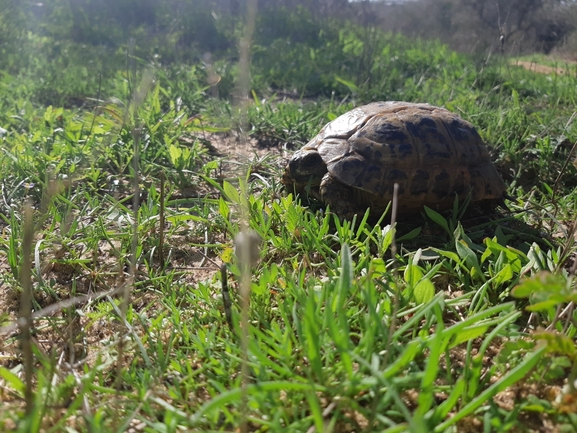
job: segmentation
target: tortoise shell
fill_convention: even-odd
[[[394,184],[398,184],[398,213],[405,214],[419,212],[425,206],[441,211],[452,207],[456,196],[461,200],[469,196],[472,202],[502,199],[507,188],[491,161],[487,147],[473,126],[455,114],[445,109],[421,103],[393,102],[374,102],[353,109],[324,126],[318,135],[293,155],[286,168],[282,182],[297,193],[308,193],[330,206],[332,211],[345,218],[364,213],[368,207],[373,212],[382,213],[392,199]]]

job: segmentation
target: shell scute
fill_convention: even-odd
[[[350,153],[350,146],[349,142],[345,139],[333,138],[329,138],[320,143],[316,149],[314,148],[310,151],[317,151],[318,153],[326,164],[330,164],[331,161],[341,159]]]
[[[470,173],[465,167],[461,167],[456,170],[452,189],[454,193],[460,196],[464,196],[469,192],[470,188]]]
[[[421,169],[416,169],[411,177],[410,186],[410,194],[415,197],[423,197],[429,192],[430,175],[428,171]]]
[[[433,187],[431,191],[434,195],[436,199],[440,200],[446,197],[450,194],[451,190],[452,183],[451,181],[451,177],[447,171],[443,169],[443,170],[434,177],[434,182]]]
[[[398,143],[405,143],[410,141],[410,136],[404,125],[398,123],[398,119],[396,122],[387,120],[386,118],[381,117],[376,119],[383,121],[382,123],[374,123],[366,128],[372,128],[373,132],[372,137],[375,141],[383,143],[389,143],[393,144]],[[363,129],[362,133],[367,134]]]
[[[386,173],[385,181],[381,187],[382,194],[387,194],[392,197],[395,182],[399,184],[399,188],[398,193],[401,197],[405,192],[408,178],[408,174],[406,171],[398,169],[392,169]]]

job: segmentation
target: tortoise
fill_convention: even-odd
[[[506,191],[506,186],[492,162],[487,147],[473,126],[449,110],[423,103],[388,101],[360,106],[338,117],[323,127],[319,134],[293,155],[286,167],[282,182],[288,190],[294,189],[295,193],[309,194],[330,207],[339,217],[346,218],[364,214],[369,207],[372,215],[381,215],[393,197],[394,183],[398,184],[398,214],[417,213],[427,206],[440,212],[452,207],[456,196],[461,200],[469,197],[471,202],[492,201],[503,201]]]

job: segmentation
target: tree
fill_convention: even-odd
[[[536,26],[539,14],[542,10],[546,0],[461,0],[462,5],[477,17],[478,21],[488,29],[492,29],[499,35],[501,44],[506,45],[519,34],[526,34]]]
[[[388,29],[410,35],[428,38],[438,38],[459,50],[467,52],[501,52],[511,54],[540,51],[548,52],[561,44],[576,27],[577,2],[557,0],[420,0],[397,4],[378,3],[377,13],[380,21]]]

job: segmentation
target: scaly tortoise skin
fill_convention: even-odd
[[[286,168],[283,178],[287,190],[302,194],[308,193],[321,201],[340,217],[347,218],[364,213],[370,207],[372,215],[380,216],[392,199],[394,184],[398,182],[398,214],[418,213],[425,206],[441,211],[451,208],[457,195],[461,201],[470,195],[471,201],[502,200],[507,188],[492,162],[486,146],[472,125],[446,109],[420,103],[394,102],[374,102],[353,109],[324,126],[318,135],[293,155]]]

